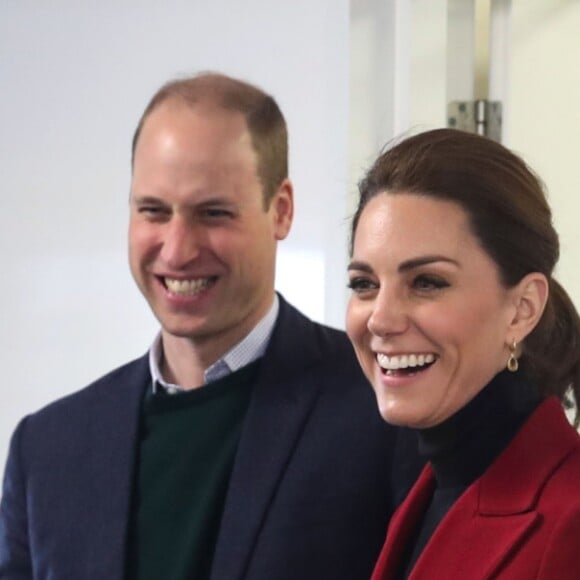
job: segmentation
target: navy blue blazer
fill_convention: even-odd
[[[421,468],[405,432],[385,424],[379,416],[372,390],[363,378],[345,333],[313,323],[281,299],[280,313],[253,391],[231,477],[213,563],[211,580],[341,580],[368,579],[384,539],[389,517]],[[151,380],[146,355],[114,371],[79,392],[55,402],[21,421],[12,439],[6,468],[0,514],[0,578],[4,580],[122,580],[126,565],[126,542],[137,451],[140,406]]]

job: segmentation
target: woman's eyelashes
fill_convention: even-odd
[[[430,292],[440,290],[449,287],[450,283],[444,278],[438,275],[428,274],[419,274],[412,279],[412,288],[421,292]]]
[[[450,286],[450,282],[441,276],[432,274],[419,274],[410,278],[408,283],[410,291],[414,293],[429,294],[434,293]],[[349,279],[347,286],[352,291],[357,294],[363,294],[378,289],[381,284],[366,276],[354,276]]]
[[[377,284],[367,277],[359,276],[355,276],[351,278],[350,277],[347,287],[355,293],[360,294],[377,288]]]

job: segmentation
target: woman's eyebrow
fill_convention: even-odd
[[[366,263],[361,261],[353,261],[349,263],[347,267],[347,271],[355,270],[360,271],[367,273],[371,273],[372,272],[372,268]]]
[[[397,271],[403,273],[419,267],[438,262],[443,262],[452,264],[459,268],[460,266],[459,262],[453,259],[440,255],[429,255],[410,259],[403,262],[398,266]],[[362,261],[356,261],[356,260],[349,263],[347,267],[347,271],[355,270],[367,273],[372,273],[373,271],[372,267],[367,263]]]
[[[460,264],[456,260],[440,255],[428,255],[426,256],[422,256],[415,258],[410,259],[403,262],[399,265],[398,270],[400,272],[404,272],[423,266],[437,262],[444,262],[452,264],[460,268]]]

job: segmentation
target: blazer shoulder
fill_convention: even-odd
[[[313,322],[315,332],[320,345],[321,349],[343,355],[353,359],[355,358],[354,350],[350,341],[344,331],[319,323]]]
[[[561,511],[565,513],[573,511],[577,514],[580,521],[580,495],[578,492],[578,487],[580,480],[580,436],[577,443],[567,454],[554,469],[547,480],[544,487],[541,491],[540,500],[540,505],[549,505],[559,506]],[[567,498],[567,502],[562,502],[562,498]]]
[[[331,361],[335,365],[354,364],[358,367],[353,347],[344,331],[312,320],[287,302],[280,295],[280,313],[272,339],[272,350],[276,350],[281,346],[294,346],[303,351],[308,350],[309,354],[315,353],[320,360]]]
[[[140,396],[146,383],[149,379],[148,356],[144,355],[139,358],[124,364],[107,373],[81,389],[77,391],[59,398],[27,416],[21,421],[20,425],[45,427],[65,421],[74,424],[84,420],[86,413],[98,411],[125,398],[132,398]]]

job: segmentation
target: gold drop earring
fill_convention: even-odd
[[[507,369],[511,372],[516,372],[519,367],[519,363],[516,357],[517,342],[514,338],[509,346],[510,353],[507,362]]]

